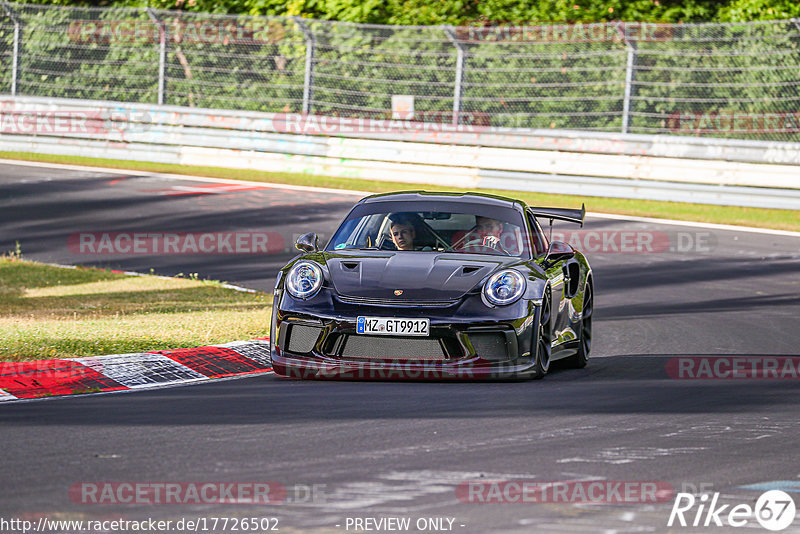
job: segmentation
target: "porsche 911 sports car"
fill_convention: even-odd
[[[553,360],[562,359],[568,366],[579,368],[587,364],[592,340],[593,275],[586,257],[562,241],[550,241],[539,223],[560,220],[583,225],[585,209],[536,208],[514,199],[478,193],[437,193],[418,191],[372,195],[361,200],[352,209],[323,250],[319,248],[315,233],[301,236],[295,245],[303,252],[280,271],[276,280],[270,338],[273,369],[280,376],[303,378],[452,379],[543,378]]]

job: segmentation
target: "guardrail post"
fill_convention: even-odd
[[[624,134],[628,133],[630,125],[632,100],[633,94],[633,87],[635,80],[635,68],[637,48],[636,42],[630,39],[628,35],[628,28],[623,21],[617,25],[617,30],[620,34],[627,48],[626,74],[623,99],[622,126],[621,132]]]
[[[304,84],[302,104],[302,113],[307,114],[311,113],[312,106],[314,78],[315,42],[313,33],[306,23],[299,17],[293,17],[300,28],[304,36],[306,45],[306,50],[304,76]]]
[[[158,16],[153,8],[147,7],[146,11],[151,20],[159,26],[159,60],[158,83],[158,104],[162,106],[165,102],[166,84],[166,70],[167,48],[167,30],[166,25]]]
[[[453,111],[452,125],[457,126],[460,121],[461,105],[463,78],[465,63],[465,50],[463,44],[460,43],[455,34],[453,27],[445,26],[444,31],[448,38],[457,50],[457,57],[455,79],[454,84]]]
[[[7,3],[3,2],[3,9],[7,16],[10,18],[14,25],[13,40],[12,63],[10,91],[12,96],[16,96],[18,87],[19,54],[20,34],[21,24],[13,10]]]

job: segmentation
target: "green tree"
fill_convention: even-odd
[[[796,0],[733,0],[733,1],[721,7],[717,13],[716,20],[723,22],[733,22],[756,21],[784,19],[800,17],[800,3]]]

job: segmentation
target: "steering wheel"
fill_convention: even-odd
[[[488,252],[500,252],[507,255],[512,255],[509,251],[505,250],[500,243],[500,239],[494,236],[483,236],[485,237],[475,236],[462,245],[464,249],[472,249],[469,251]],[[465,235],[465,239],[470,236],[471,232]]]

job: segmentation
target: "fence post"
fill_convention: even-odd
[[[457,49],[457,59],[454,85],[453,108],[453,112],[452,125],[457,126],[460,121],[461,107],[462,89],[465,61],[465,53],[464,46],[458,40],[455,34],[453,27],[449,26],[445,26],[444,31],[451,42]]]
[[[20,34],[20,28],[21,24],[13,10],[7,3],[3,2],[3,8],[6,14],[14,24],[12,60],[11,83],[10,91],[12,96],[16,96],[18,87],[19,54]]]
[[[299,17],[292,17],[300,28],[304,36],[306,45],[306,50],[304,76],[304,84],[302,106],[302,114],[310,114],[312,109],[313,89],[314,79],[313,74],[313,70],[315,55],[315,39],[312,31],[305,22]]]
[[[158,16],[153,8],[147,6],[146,11],[151,20],[159,26],[159,60],[158,83],[158,104],[162,106],[165,102],[166,80],[167,37],[167,30],[166,25]]]
[[[621,132],[624,134],[628,133],[630,125],[631,111],[633,92],[633,85],[635,81],[635,69],[637,46],[635,41],[629,39],[628,31],[628,27],[624,22],[620,22],[617,26],[617,30],[620,34],[627,48],[626,75],[623,100],[622,123],[622,128]]]

